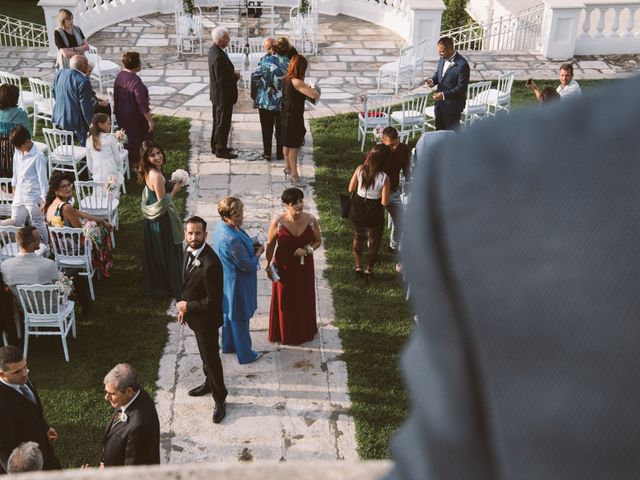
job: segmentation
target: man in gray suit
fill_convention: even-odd
[[[396,465],[389,478],[429,480],[637,479],[640,471],[640,372],[639,323],[640,301],[640,143],[636,137],[640,122],[640,79],[636,78],[544,109],[521,111],[476,125],[434,147],[415,170],[402,251],[413,304],[420,321],[402,361],[413,397],[412,414],[391,445]]]
[[[56,281],[58,275],[58,271],[54,261],[39,256],[34,253],[40,246],[40,235],[37,229],[32,226],[24,226],[17,231],[16,236],[16,241],[19,248],[19,252],[17,256],[3,261],[0,265],[3,281],[9,288],[17,299],[17,294],[16,285],[45,284],[50,284]]]

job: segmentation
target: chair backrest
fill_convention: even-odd
[[[234,55],[240,54],[245,55],[245,44],[243,38],[235,38],[231,39],[225,50],[229,56]]]
[[[413,56],[416,65],[420,64],[424,59],[427,52],[427,47],[428,39],[426,38],[417,43],[414,47]]]
[[[416,112],[423,117],[426,106],[429,94],[429,92],[422,92],[418,93],[406,94],[402,96],[402,107],[403,115],[407,115],[408,111]],[[410,116],[418,116],[415,112],[411,114],[408,114]]]
[[[34,97],[34,102],[40,110],[52,112],[53,108],[53,102],[52,87],[51,83],[34,78],[29,77],[30,88]]]
[[[43,131],[46,143],[49,149],[50,158],[65,161],[73,161],[74,155],[74,137],[72,131],[63,130],[51,128],[44,128]]]
[[[104,182],[84,181],[74,181],[75,190],[80,210],[85,211],[88,213],[94,213],[91,211],[104,210],[109,215],[113,208],[113,192],[104,188]]]
[[[409,71],[413,68],[414,47],[412,46],[401,48],[398,63],[399,73],[402,74]]]
[[[20,227],[14,226],[0,226],[0,259],[5,260],[17,256],[19,252],[18,246],[15,242],[15,235]]]
[[[0,84],[10,84],[15,86],[19,88],[20,93],[20,97],[19,101],[22,106],[22,90],[23,92],[22,80],[20,76],[4,71],[0,71]]]
[[[111,112],[111,131],[112,133],[116,130],[117,126],[117,121],[115,116],[114,99],[114,89],[112,88],[107,88],[107,97]]]
[[[264,38],[260,37],[253,37],[248,39],[248,46],[249,50],[248,51],[249,55],[254,54],[258,54],[262,56],[266,53],[263,46],[264,44]]]
[[[82,228],[60,227],[49,227],[49,232],[52,246],[57,264],[64,263],[70,260],[74,260],[80,258],[88,258],[90,263],[92,244],[89,238],[84,236]]]
[[[0,217],[6,217],[11,216],[11,208],[13,201],[13,196],[11,192],[12,188],[11,186],[12,178],[0,178]]]
[[[381,117],[388,116],[393,100],[393,95],[377,94],[372,95],[368,95],[364,103],[364,108],[363,117]]]
[[[89,45],[89,50],[85,54],[86,57],[93,66],[93,69],[91,75],[92,78],[99,78],[101,71],[100,65],[101,57],[99,56],[97,48],[95,46]]]
[[[499,76],[497,83],[497,89],[501,97],[506,95],[510,95],[515,75],[515,71],[510,71]]]
[[[16,288],[23,311],[25,314],[25,321],[31,321],[36,323],[45,321],[58,320],[59,305],[63,296],[57,285],[44,285],[37,284],[33,285],[17,285]]]
[[[483,81],[469,84],[467,90],[467,98],[465,112],[480,114],[484,112],[488,109],[489,93],[491,86],[491,81]]]

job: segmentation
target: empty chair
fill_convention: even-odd
[[[8,72],[0,71],[0,84],[4,84],[3,83],[15,85],[19,90],[20,94],[19,95],[18,105],[25,110],[29,107],[33,107],[34,103],[34,99],[32,91],[24,90],[21,77],[17,75]]]
[[[15,240],[15,235],[20,227],[16,226],[0,226],[0,261],[17,256],[19,252],[19,247]]]
[[[225,50],[235,69],[239,71],[245,87],[246,89],[248,86],[248,77],[246,74],[246,56],[244,40],[241,38],[233,38],[229,43]]]
[[[300,6],[295,6],[290,9],[289,16],[290,41],[295,45],[301,54],[306,54],[317,55],[318,12],[317,9],[317,0],[310,0],[306,2],[307,8],[304,12],[300,10]]]
[[[378,90],[379,92],[381,84],[384,81],[393,85],[395,89],[395,93],[397,93],[399,86],[408,79],[412,82],[414,63],[414,49],[411,45],[400,50],[400,54],[398,60],[383,65],[379,68],[377,80]]]
[[[180,8],[176,10],[175,15],[176,31],[177,49],[179,54],[192,54],[196,53],[202,55],[202,14],[199,6],[194,6],[198,13],[190,14],[186,13]]]
[[[417,43],[414,47],[412,58],[412,62],[413,78],[414,81],[420,81],[424,79],[424,61],[428,46],[428,39],[426,38]]]
[[[358,140],[361,140],[361,151],[364,151],[364,145],[367,134],[373,134],[377,126],[384,128],[390,125],[389,114],[391,105],[393,98],[391,95],[383,95],[378,94],[367,96],[364,102],[364,111],[360,112],[358,116]]]
[[[112,83],[121,69],[119,65],[112,61],[103,59],[98,53],[97,48],[90,45],[89,50],[85,55],[89,61],[89,62],[93,64],[93,69],[91,73],[91,79],[97,80],[99,85],[100,91],[103,92],[103,84],[108,83]]]
[[[12,178],[0,178],[0,217],[11,217],[11,208],[13,201],[13,197],[11,184]]]
[[[112,224],[115,229],[110,232],[112,247],[115,248],[114,230],[118,229],[119,221],[118,210],[119,200],[114,196],[114,192],[104,188],[103,182],[95,182],[77,181],[74,183],[79,209],[83,212],[105,220]]]
[[[428,92],[408,94],[402,96],[402,110],[391,112],[390,119],[390,124],[397,127],[400,134],[405,134],[405,136],[411,136],[417,132],[424,132],[425,128],[425,117],[424,112],[429,94]]]
[[[57,267],[60,269],[67,268],[79,270],[79,275],[87,277],[90,290],[91,299],[95,300],[93,281],[95,270],[92,265],[91,257],[93,245],[90,239],[84,236],[82,228],[60,227],[49,227],[50,241],[54,254],[54,259]]]
[[[65,299],[58,285],[17,285],[18,296],[24,313],[24,341],[23,354],[27,359],[29,336],[34,335],[61,336],[65,360],[69,362],[69,356],[66,338],[69,332],[76,338],[76,325],[73,301]]]
[[[461,123],[466,126],[470,125],[483,118],[488,115],[489,107],[489,91],[491,87],[491,82],[489,81],[469,84],[467,90],[467,97],[465,107],[462,113]]]
[[[44,128],[43,131],[46,143],[49,149],[49,176],[56,170],[73,172],[76,180],[79,179],[80,173],[87,169],[86,160],[86,148],[74,144],[73,132],[65,130],[53,129]]]
[[[37,131],[37,120],[40,119],[44,120],[45,124],[52,124],[52,116],[54,99],[52,93],[52,85],[48,82],[33,78],[29,78],[30,89],[33,95],[33,120],[34,118],[33,136],[35,136]]]
[[[511,94],[512,87],[515,74],[515,71],[511,71],[499,76],[496,89],[490,89],[488,93],[488,101],[489,109],[488,114],[494,116],[500,111],[510,112]]]
[[[253,38],[248,38],[248,58],[249,64],[248,71],[251,72],[255,71],[258,67],[259,60],[263,57],[266,53],[264,49],[264,39],[261,37],[257,37]]]

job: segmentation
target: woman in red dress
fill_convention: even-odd
[[[317,332],[316,317],[315,281],[313,251],[321,246],[321,237],[320,228],[316,219],[308,213],[304,212],[303,193],[299,188],[288,188],[283,193],[281,198],[286,210],[273,220],[269,228],[266,250],[266,273],[272,281],[272,295],[269,328],[269,341],[289,345],[296,345],[313,340]]]

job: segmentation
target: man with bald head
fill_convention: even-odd
[[[70,61],[70,68],[58,70],[53,80],[53,96],[55,100],[52,119],[54,124],[65,130],[73,131],[75,138],[81,145],[85,145],[87,134],[94,112],[94,97],[90,81],[85,73],[89,70],[88,59],[82,55],[74,55]]]

